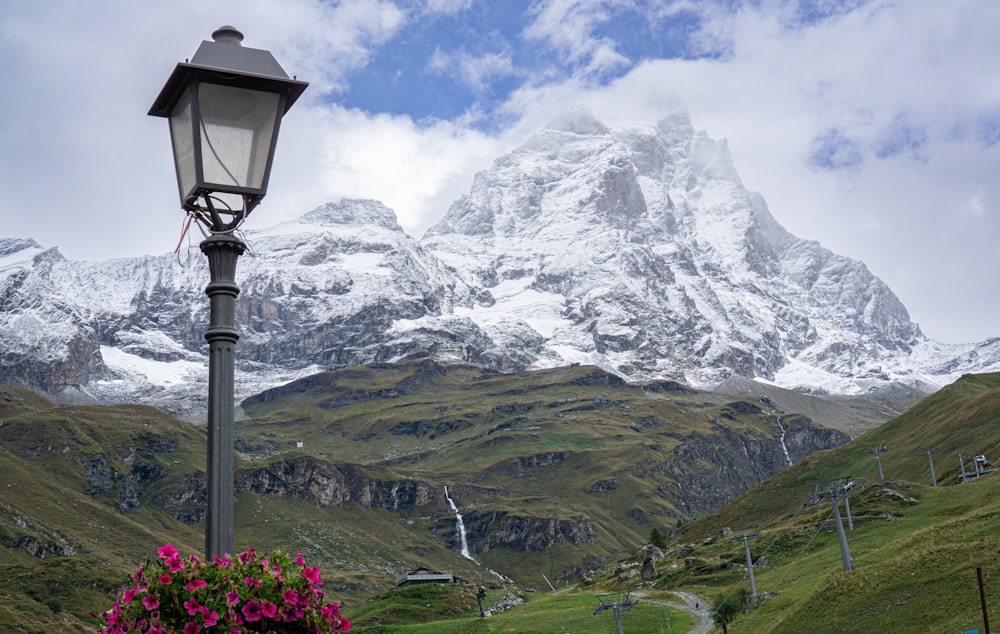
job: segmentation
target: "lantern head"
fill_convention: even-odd
[[[269,51],[241,46],[243,34],[231,26],[224,26],[213,32],[213,42],[204,41],[189,62],[177,64],[150,110],[148,115],[168,117],[181,205],[212,231],[223,231],[235,229],[259,203],[266,192],[281,119],[309,84],[288,77]]]

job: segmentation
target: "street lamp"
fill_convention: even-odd
[[[178,63],[147,114],[168,118],[182,209],[205,230],[207,237],[199,246],[208,259],[211,280],[205,290],[210,299],[210,325],[204,336],[209,344],[208,436],[208,509],[206,523],[206,557],[233,553],[234,437],[234,346],[239,337],[235,327],[235,300],[240,291],[234,280],[237,260],[246,245],[233,233],[265,196],[281,119],[309,84],[289,78],[269,51],[241,46],[243,35],[232,26],[222,26],[213,33],[213,42],[204,41],[189,62]]]

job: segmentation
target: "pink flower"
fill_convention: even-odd
[[[240,600],[240,597],[237,588],[233,587],[227,595],[227,607],[232,607],[238,604]]]
[[[122,603],[127,604],[131,602],[134,598],[137,592],[136,588],[129,588],[124,591],[122,599]]]
[[[246,621],[251,623],[258,621],[262,618],[262,613],[261,606],[255,601],[251,600],[244,604],[241,610]]]
[[[201,579],[194,579],[187,584],[186,589],[189,591],[193,591],[207,587],[207,582]]]
[[[206,607],[202,613],[204,623],[206,627],[210,627],[216,625],[219,615],[216,611],[209,611]]]
[[[198,634],[201,630],[201,628],[196,622],[192,621],[185,625],[183,632],[183,634]]]
[[[180,572],[184,571],[185,567],[183,562],[179,556],[175,555],[166,559],[166,564],[170,572]]]
[[[299,552],[297,551],[296,553],[296,557],[295,564],[301,567],[305,567],[305,562],[303,558]]]
[[[257,578],[248,577],[244,581],[244,585],[247,587],[257,587],[261,585],[262,581]]]
[[[179,553],[173,545],[168,543],[161,547],[157,549],[158,555],[163,559],[168,559],[179,556]]]
[[[239,560],[243,563],[247,563],[255,559],[255,554],[256,550],[254,548],[250,548],[244,552],[239,555]]]
[[[159,578],[160,585],[170,585],[173,580],[172,576],[167,573],[163,573]]]
[[[159,607],[159,601],[157,596],[152,594],[147,594],[142,600],[142,604],[148,611],[152,611]]]
[[[194,597],[193,597],[183,603],[183,605],[187,610],[189,615],[193,615],[200,614],[201,610],[201,606]]]
[[[320,571],[318,567],[314,567],[304,566],[301,576],[312,583],[319,585],[323,583],[320,577]]]
[[[277,614],[277,606],[269,601],[264,599],[261,603],[261,609],[263,616],[270,619],[274,619]]]

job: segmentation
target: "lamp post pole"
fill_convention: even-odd
[[[231,233],[213,233],[199,245],[208,260],[211,281],[205,291],[210,299],[210,325],[204,336],[209,345],[209,362],[207,479],[208,503],[206,534],[206,553],[208,557],[234,552],[234,385],[235,345],[239,338],[235,325],[235,301],[240,291],[234,279],[238,257],[245,251],[245,244]]]

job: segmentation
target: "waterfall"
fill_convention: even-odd
[[[793,466],[793,462],[789,454],[785,441],[785,437],[786,431],[782,424],[782,417],[778,417],[776,421],[781,431],[780,439],[780,443],[787,460],[789,466]]]
[[[459,511],[457,506],[449,495],[447,484],[444,488],[444,492],[447,500],[452,510],[455,512],[458,532],[459,532],[461,548],[461,555],[475,562],[476,561],[471,555],[468,546],[467,538],[462,515]]]

